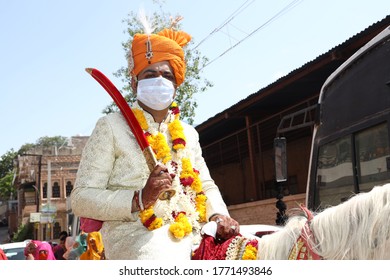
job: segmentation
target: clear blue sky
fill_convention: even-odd
[[[143,6],[148,12],[158,8],[151,1],[119,0],[111,1],[81,0],[54,1],[50,0],[0,0],[0,113],[1,127],[0,156],[12,148],[17,151],[24,143],[35,143],[38,138],[45,136],[60,136],[90,135],[104,107],[112,101],[109,95],[84,70],[85,66],[99,68],[121,89],[122,83],[111,74],[127,64],[121,44],[128,38],[124,32],[126,25],[123,21],[131,10],[136,11]],[[241,7],[246,7],[226,26],[208,38],[198,49],[213,62],[201,73],[214,83],[214,87],[196,97],[199,105],[195,122],[199,124],[313,59],[390,14],[389,0],[304,0],[300,1],[286,0],[275,1],[245,0],[191,0],[167,0],[163,7],[166,12],[183,15],[182,29],[192,35],[196,45],[222,24]],[[259,30],[224,55],[219,57],[224,52],[261,26]],[[296,3],[292,8],[264,26],[272,18],[291,3]]]

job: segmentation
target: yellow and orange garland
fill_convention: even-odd
[[[184,134],[184,129],[180,121],[180,111],[175,101],[170,108],[170,113],[174,118],[168,123],[168,128],[172,143],[172,149],[170,147],[165,136],[160,131],[149,131],[149,125],[142,109],[136,107],[132,109],[143,130],[148,141],[155,154],[157,160],[168,166],[172,166],[175,171],[180,172],[180,183],[183,193],[193,192],[196,196],[191,202],[194,209],[198,214],[196,222],[189,220],[185,212],[176,210],[172,211],[170,219],[164,219],[155,215],[154,210],[152,206],[140,212],[139,216],[144,226],[150,230],[153,230],[162,227],[166,221],[170,222],[169,230],[178,240],[193,232],[193,226],[199,226],[199,223],[206,222],[206,202],[207,198],[202,189],[202,183],[199,177],[199,171],[194,169],[189,158],[186,154],[181,152],[185,150],[186,146],[186,138]],[[172,160],[172,150],[173,150],[176,154],[177,162]]]
[[[258,241],[255,239],[249,239],[241,235],[238,235],[230,239],[230,243],[226,251],[226,255],[225,259],[228,260],[256,260],[257,258],[258,246]]]
[[[242,260],[255,260],[257,259],[258,245],[258,241],[256,240],[250,240],[245,247],[245,249],[244,253],[242,257]]]

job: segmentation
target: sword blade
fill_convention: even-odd
[[[102,72],[95,68],[86,68],[86,71],[103,87],[112,98],[120,110],[129,126],[135,137],[145,157],[150,171],[157,165],[157,161],[151,148],[138,121],[130,107],[120,92],[116,87]]]

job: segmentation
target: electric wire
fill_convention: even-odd
[[[252,36],[261,29],[265,27],[287,12],[293,9],[294,8],[304,0],[294,0],[269,19],[264,23],[260,25],[260,26],[250,33],[248,35],[226,50],[218,56],[204,65],[203,67],[199,69],[199,71],[203,70],[206,67],[220,58],[228,52],[239,45],[240,44],[247,39]]]
[[[248,0],[245,2],[236,10],[218,27],[216,28],[208,35],[197,44],[193,49],[194,50],[197,48],[214,34],[221,30],[224,27],[230,22],[238,15],[251,5],[255,0],[252,0],[248,5],[247,3],[251,0]]]

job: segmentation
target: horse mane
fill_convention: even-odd
[[[314,217],[310,222],[310,229],[314,235],[315,241],[311,243],[314,252],[324,259],[333,260],[345,259],[349,260],[390,259],[390,184],[385,184],[387,185],[374,187],[369,193],[360,193],[355,195],[340,205],[330,207],[320,212],[314,213]],[[296,246],[295,242],[300,235],[303,228],[307,220],[302,211],[291,215],[283,229],[275,233],[262,237],[259,242],[258,259],[272,259],[283,260],[288,259],[291,249]]]

